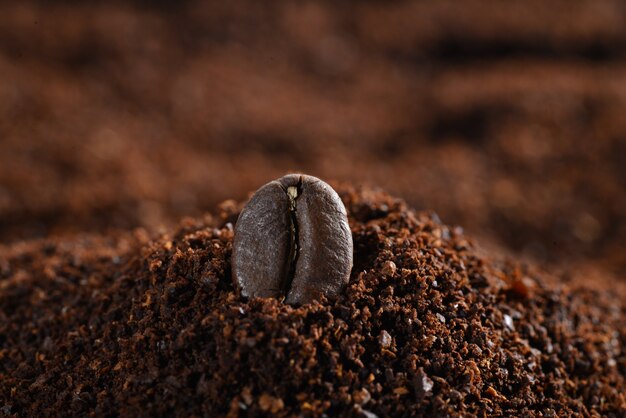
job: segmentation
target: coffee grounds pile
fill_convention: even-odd
[[[413,212],[402,201],[375,190],[340,187],[339,192],[346,205],[354,240],[355,263],[349,285],[339,298],[294,308],[275,299],[244,300],[231,282],[230,258],[234,223],[241,205],[231,201],[220,205],[216,215],[184,220],[177,231],[153,239],[143,230],[107,236],[92,236],[16,243],[0,251],[0,412],[9,416],[85,415],[104,416],[389,416],[594,415],[622,417],[626,414],[626,313],[623,287],[602,291],[562,282],[529,266],[488,258],[460,229],[444,226],[434,214]]]

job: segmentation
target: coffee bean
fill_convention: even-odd
[[[310,303],[322,294],[334,298],[348,282],[353,260],[353,244],[345,207],[337,194],[329,185],[317,178],[308,175],[292,174],[266,184],[254,194],[241,213],[236,224],[232,260],[233,279],[244,297],[269,297],[284,298],[287,303],[294,304]]]

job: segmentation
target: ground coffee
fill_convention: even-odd
[[[153,240],[140,230],[127,234],[17,243],[0,251],[0,410],[3,415],[16,416],[215,416],[592,416],[623,417],[626,412],[626,355],[625,292],[621,284],[600,286],[603,291],[568,285],[530,267],[486,257],[460,229],[446,226],[435,215],[410,211],[403,202],[376,191],[338,188],[346,207],[354,241],[354,266],[348,286],[334,301],[321,300],[297,307],[272,299],[242,298],[230,278],[233,226],[241,206],[226,201],[215,216],[185,220],[177,230]]]

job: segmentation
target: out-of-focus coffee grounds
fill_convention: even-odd
[[[146,230],[107,236],[88,236],[14,244],[0,253],[0,410],[7,416],[43,416],[63,413],[74,416],[356,416],[592,416],[623,417],[626,412],[626,290],[621,282],[610,287],[595,280],[585,289],[518,263],[486,257],[458,227],[448,227],[432,214],[410,211],[405,204],[378,191],[338,188],[347,208],[355,245],[355,265],[349,285],[338,299],[294,308],[275,299],[246,300],[239,296],[230,278],[230,259],[234,220],[242,205],[229,201],[213,216],[184,220],[178,228],[151,241]]]
[[[436,211],[447,223],[464,225],[473,234],[540,261],[556,262],[576,271],[590,264],[623,277],[626,270],[626,117],[626,14],[622,1],[605,0],[557,1],[548,6],[535,0],[516,5],[493,0],[471,2],[460,9],[453,1],[421,2],[314,2],[249,4],[241,2],[14,2],[0,6],[0,238],[5,243],[43,236],[176,223],[181,216],[199,216],[224,198],[244,199],[250,190],[291,170],[344,181],[368,182],[403,197],[414,207]]]

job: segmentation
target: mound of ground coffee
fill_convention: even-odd
[[[0,411],[7,416],[89,415],[102,416],[385,416],[600,415],[618,417],[626,415],[626,331],[623,287],[600,290],[559,283],[529,267],[487,258],[459,229],[443,225],[435,215],[410,211],[403,202],[376,191],[338,188],[348,214],[354,242],[354,266],[349,284],[338,298],[295,307],[272,298],[248,300],[239,295],[231,279],[230,262],[234,222],[242,206],[229,202],[221,205],[219,213],[201,220],[186,219],[177,231],[151,240],[145,231],[111,236],[81,236],[68,240],[16,243],[0,251]]]

